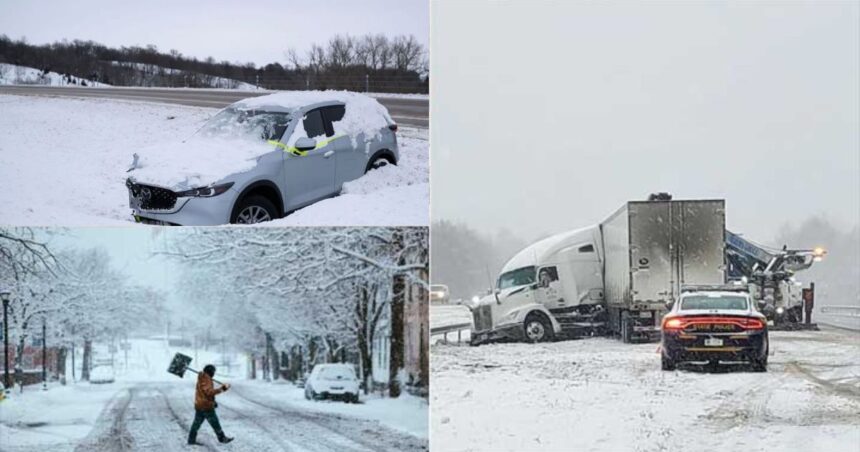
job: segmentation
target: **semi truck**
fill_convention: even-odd
[[[809,265],[823,254],[817,250],[813,253],[788,251],[771,256],[769,266],[761,264],[764,254],[745,262],[738,260],[739,254],[749,254],[738,250],[745,240],[725,229],[725,201],[721,199],[697,200],[672,200],[669,195],[651,196],[648,201],[629,201],[605,220],[593,226],[561,233],[539,241],[520,251],[505,264],[498,277],[495,289],[472,305],[473,324],[472,343],[477,344],[493,340],[508,339],[536,342],[555,338],[613,334],[625,342],[657,340],[660,335],[661,320],[669,305],[678,299],[683,286],[710,286],[731,283],[747,286],[757,299],[757,307],[768,313],[767,288],[774,276],[779,276],[780,293],[791,294],[797,284],[786,276]],[[737,275],[749,274],[749,278],[730,278],[729,268]]]

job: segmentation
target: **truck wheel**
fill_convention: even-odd
[[[663,371],[672,371],[676,369],[676,364],[674,360],[665,356],[665,355],[661,353],[661,367]]]
[[[550,340],[553,334],[551,324],[543,315],[537,314],[530,314],[526,319],[524,323],[524,336],[527,342],[544,342]]]

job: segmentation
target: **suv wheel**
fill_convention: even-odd
[[[369,162],[365,172],[366,173],[372,170],[378,169],[389,165],[393,164],[388,158],[381,156],[375,158]]]
[[[277,218],[277,209],[273,203],[265,197],[258,195],[252,195],[242,199],[235,211],[234,217],[230,219],[232,224],[254,224],[272,220]]]

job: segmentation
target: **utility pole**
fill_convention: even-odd
[[[9,357],[8,350],[9,352],[8,333],[8,305],[11,292],[2,288],[0,291],[0,299],[2,299],[3,310],[4,346],[4,377],[3,385],[7,396],[10,392],[9,387]]]
[[[47,343],[46,324],[46,316],[43,316],[42,335],[42,372],[43,386],[43,390],[47,390],[47,371],[46,366],[47,360],[46,341]]]

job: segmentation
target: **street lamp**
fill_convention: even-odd
[[[9,348],[8,341],[8,305],[10,300],[11,292],[9,289],[4,288],[0,288],[0,300],[2,300],[3,309],[4,347],[4,376],[3,387],[4,385],[6,395],[8,395],[10,391],[9,386],[9,357],[8,352]]]

